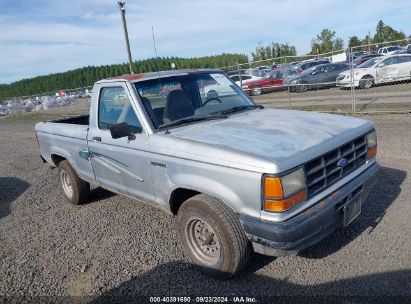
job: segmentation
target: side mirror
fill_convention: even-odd
[[[141,127],[129,126],[126,122],[122,122],[122,123],[115,124],[110,127],[110,132],[113,139],[116,139],[124,137],[128,137],[129,140],[133,140],[136,138],[135,133],[139,133],[143,132]]]
[[[380,63],[376,66],[378,67],[382,67],[386,65],[384,63]]]

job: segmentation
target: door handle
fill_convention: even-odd
[[[95,141],[101,142],[101,137],[99,136],[94,136],[93,139]]]

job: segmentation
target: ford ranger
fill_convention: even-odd
[[[242,269],[253,251],[264,255],[281,256],[298,252],[316,243],[337,229],[348,225],[360,215],[362,206],[376,180],[379,166],[376,160],[377,138],[373,124],[366,120],[338,115],[290,110],[268,109],[256,104],[220,70],[199,69],[128,75],[98,81],[93,88],[89,115],[66,118],[36,124],[35,131],[43,160],[57,169],[64,196],[72,205],[87,202],[92,184],[158,207],[176,216],[178,231],[182,246],[194,265],[208,275],[227,279]]]

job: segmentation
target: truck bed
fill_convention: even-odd
[[[90,162],[87,157],[82,156],[81,152],[88,152],[88,147],[87,138],[89,126],[89,115],[79,116],[59,119],[51,121],[37,123],[35,129],[42,157],[52,165],[56,165],[53,161],[53,154],[67,159],[81,178],[92,183],[94,180],[94,176]]]
[[[55,123],[75,124],[80,125],[89,125],[89,114],[85,115],[69,117],[62,118],[50,121],[50,122]]]

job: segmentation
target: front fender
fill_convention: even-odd
[[[250,172],[216,166],[191,167],[180,166],[174,170],[172,168],[168,170],[168,181],[169,197],[174,190],[178,188],[183,188],[200,192],[214,197],[224,202],[236,213],[259,217],[261,216],[261,173]]]

